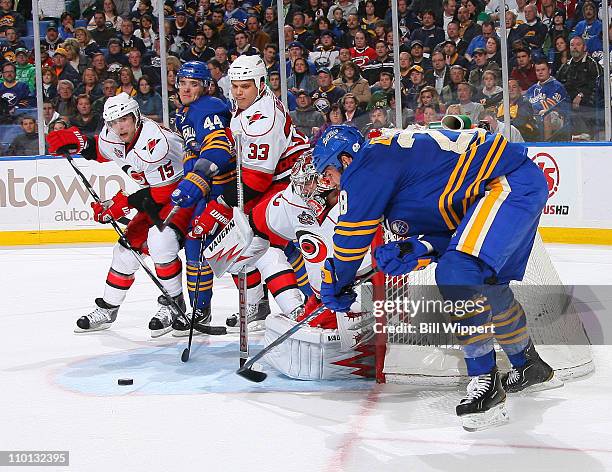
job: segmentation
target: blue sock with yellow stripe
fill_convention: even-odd
[[[492,319],[495,329],[495,336],[496,340],[508,357],[513,367],[518,368],[523,366],[527,361],[525,351],[529,344],[530,338],[527,329],[527,322],[525,313],[522,307],[518,301],[513,300],[508,308],[494,315]]]
[[[301,252],[293,241],[290,241],[284,250],[284,252],[295,273],[298,287],[305,296],[307,298],[313,294],[313,292],[310,286],[307,272],[304,259]]]
[[[189,296],[191,306],[194,300],[198,274],[200,244],[206,244],[206,241],[187,238],[185,242],[185,252],[187,261],[186,266],[186,271],[187,285]],[[203,265],[199,272],[200,274],[198,302],[196,308],[200,309],[204,309],[210,305],[212,296],[213,278],[213,273],[208,263],[204,261]]]

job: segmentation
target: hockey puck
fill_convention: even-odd
[[[118,385],[123,385],[121,386],[129,385],[133,385],[134,382],[133,379],[129,378],[125,378],[121,379],[118,379]]]

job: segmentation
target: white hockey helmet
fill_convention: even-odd
[[[261,81],[267,79],[267,70],[263,59],[257,55],[242,55],[234,60],[229,69],[228,74],[230,81],[239,80],[254,80],[258,90],[260,87]]]
[[[138,103],[126,93],[123,92],[115,96],[109,97],[104,104],[103,117],[108,127],[111,122],[129,114],[133,114],[136,122],[136,126],[139,126],[141,122],[141,115]]]

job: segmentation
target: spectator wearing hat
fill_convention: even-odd
[[[427,70],[431,68],[431,60],[423,56],[424,50],[423,44],[420,40],[416,39],[410,42],[410,49],[409,51],[412,58],[412,64],[422,66],[423,70]]]
[[[389,53],[389,49],[387,45],[384,41],[376,41],[375,47],[376,59],[369,62],[366,66],[362,68],[363,75],[370,85],[373,85],[378,79],[382,71],[393,73],[394,67],[393,59]]]
[[[430,54],[438,44],[445,40],[445,34],[444,30],[435,24],[436,16],[433,10],[425,10],[422,14],[422,26],[413,31],[410,37],[411,41],[418,40],[423,44],[424,52]]]
[[[127,16],[121,24],[121,31],[118,36],[121,43],[121,50],[123,54],[127,54],[134,49],[138,49],[143,55],[147,52],[143,40],[133,35],[134,30],[134,26]],[[191,40],[189,38],[187,41]]]
[[[79,85],[80,79],[79,72],[69,63],[68,54],[67,50],[61,47],[56,49],[53,58],[55,72],[59,80],[69,80],[75,85]]]
[[[181,60],[185,62],[195,61],[206,62],[214,57],[215,53],[214,49],[211,48],[206,45],[206,37],[203,31],[197,31],[192,40],[192,46],[181,54]]]
[[[314,51],[309,54],[309,59],[314,64],[317,69],[325,67],[332,69],[339,61],[338,57],[340,49],[336,47],[333,34],[330,30],[324,30],[320,32],[318,44],[315,48]]]
[[[526,21],[517,28],[517,33],[528,46],[530,47],[532,54],[541,55],[544,42],[548,33],[548,29],[542,22],[538,16],[537,7],[533,4],[527,4],[524,9]]]
[[[305,16],[303,12],[299,11],[294,13],[292,21],[292,25],[294,29],[294,39],[299,42],[303,44],[306,49],[311,50],[314,48],[315,37],[312,32],[311,32],[305,28]]]
[[[317,81],[319,86],[311,95],[315,108],[323,113],[327,113],[331,104],[338,102],[341,97],[345,94],[344,90],[338,87],[333,84],[330,70],[326,68],[321,68],[317,74]]]
[[[448,85],[450,82],[450,67],[446,64],[444,52],[440,51],[436,51],[431,55],[432,64],[432,68],[426,71],[425,72],[425,82],[430,86],[434,87],[437,93],[440,94],[444,86]]]
[[[456,48],[456,43],[451,40],[446,40],[443,44],[442,50],[445,56],[445,61],[448,66],[458,65],[467,69],[468,69],[469,65],[468,61],[466,60],[464,56],[460,55]]]
[[[312,75],[317,74],[317,69],[313,63],[308,60],[309,53],[300,42],[296,41],[289,43],[287,48],[288,54],[288,58],[286,62],[286,72],[288,77],[291,74],[293,62],[298,58],[302,58],[306,59],[309,66],[309,70]]]
[[[234,39],[235,47],[228,52],[229,57],[232,62],[238,57],[242,55],[253,56],[259,54],[259,50],[253,46],[249,42],[249,36],[246,31],[239,31],[235,33]]]
[[[464,42],[469,45],[474,38],[480,35],[482,31],[482,27],[475,22],[471,16],[469,11],[467,7],[462,5],[459,8],[457,12],[457,19],[459,23],[459,35]]]
[[[109,73],[115,74],[121,67],[128,64],[128,60],[126,55],[122,53],[121,42],[118,38],[112,38],[108,44],[108,52],[105,59],[108,65],[108,69]]]
[[[425,81],[425,72],[421,66],[417,65],[413,65],[410,69],[409,80],[406,87],[402,87],[403,103],[408,108],[415,110],[417,107],[417,100],[421,91],[427,84]]]
[[[523,92],[527,91],[537,80],[535,69],[529,50],[523,47],[523,48],[514,50],[514,55],[516,59],[516,66],[511,70],[510,77],[518,81],[520,87]]]
[[[454,45],[456,53],[463,58],[465,53],[467,49],[468,44],[461,38],[459,34],[460,28],[458,21],[453,21],[448,24],[446,32],[447,32],[447,41],[451,41]]]
[[[472,101],[472,97],[474,90],[470,84],[466,82],[460,82],[457,87],[457,94],[458,100],[461,110],[461,114],[466,115],[471,119],[473,123],[477,123],[480,118],[480,114],[485,110],[482,104]]]
[[[474,66],[469,75],[468,83],[475,89],[480,89],[482,86],[482,77],[485,71],[489,70],[501,75],[501,70],[498,64],[494,61],[488,59],[485,48],[476,48],[473,52],[474,62]]]
[[[27,108],[33,105],[35,98],[30,92],[30,90],[27,84],[16,80],[16,66],[10,62],[5,62],[2,66],[2,81],[0,84],[0,97],[4,98],[8,103],[10,109],[12,110],[16,108]]]
[[[458,97],[457,88],[458,84],[465,81],[466,69],[458,65],[454,65],[450,67],[450,82],[448,85],[444,86],[440,95],[442,101],[446,106],[458,103]]]
[[[274,71],[270,73],[268,80],[268,84],[270,89],[278,99],[282,101],[282,91],[279,72]],[[297,105],[295,96],[292,91],[287,90],[287,104],[290,111],[294,111]]]
[[[92,29],[88,29],[92,38],[99,46],[103,48],[107,48],[109,39],[116,37],[117,33],[111,23],[107,23],[105,15],[103,11],[96,11],[93,16],[94,26]]]
[[[19,123],[23,131],[23,133],[15,137],[9,147],[6,155],[13,156],[30,156],[39,154],[38,139],[38,135],[36,121],[32,116],[21,116],[19,122]]]
[[[15,51],[16,57],[15,65],[16,69],[16,81],[25,83],[30,88],[30,93],[35,94],[35,66],[29,63],[29,54],[26,48],[19,48]]]
[[[49,52],[49,55],[52,56],[55,50],[59,46],[62,41],[60,37],[58,31],[56,22],[50,22],[44,37],[40,42],[42,48],[46,48]]]
[[[263,51],[265,47],[271,40],[270,36],[266,32],[262,31],[260,22],[257,16],[252,15],[248,17],[246,24],[247,30],[249,37],[249,42],[256,48],[260,51]]]
[[[313,128],[320,128],[325,122],[324,116],[312,106],[312,99],[309,93],[305,90],[298,90],[296,93],[297,106],[290,114],[293,124],[297,127],[297,129],[310,138],[313,133]]]
[[[13,0],[0,0],[0,37],[4,36],[7,28],[12,27],[16,30],[19,36],[25,36],[27,33],[26,22],[22,14],[14,10],[13,9]]]
[[[296,93],[300,90],[304,90],[310,94],[318,87],[317,79],[311,75],[309,71],[309,67],[307,61],[303,58],[297,58],[293,63],[292,71],[287,80],[287,88],[294,93]]]
[[[341,89],[346,93],[349,93],[356,98],[360,107],[365,108],[371,100],[371,92],[369,82],[360,76],[360,70],[358,66],[352,62],[349,61],[342,65],[338,78],[333,81],[333,85]]]

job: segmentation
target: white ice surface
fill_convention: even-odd
[[[179,359],[185,341],[167,337],[150,340],[146,326],[155,306],[156,290],[143,274],[139,274],[115,325],[108,331],[86,335],[72,334],[74,320],[91,309],[94,297],[100,296],[111,255],[110,246],[0,248],[0,314],[2,333],[0,344],[0,450],[70,450],[70,468],[20,468],[0,467],[0,471],[68,470],[81,472],[192,471],[397,471],[555,471],[594,472],[612,470],[612,347],[594,347],[596,373],[561,389],[509,399],[510,424],[474,434],[462,431],[453,410],[462,393],[457,390],[432,390],[358,382],[330,386],[287,381],[271,376],[269,385],[253,386],[230,372],[238,364],[236,337],[198,340],[189,364],[182,364]],[[565,283],[612,284],[612,248],[555,245],[547,246]],[[215,322],[220,324],[237,305],[236,293],[228,279],[216,285],[213,307]],[[116,379],[125,376],[134,377],[134,387],[117,387]]]

